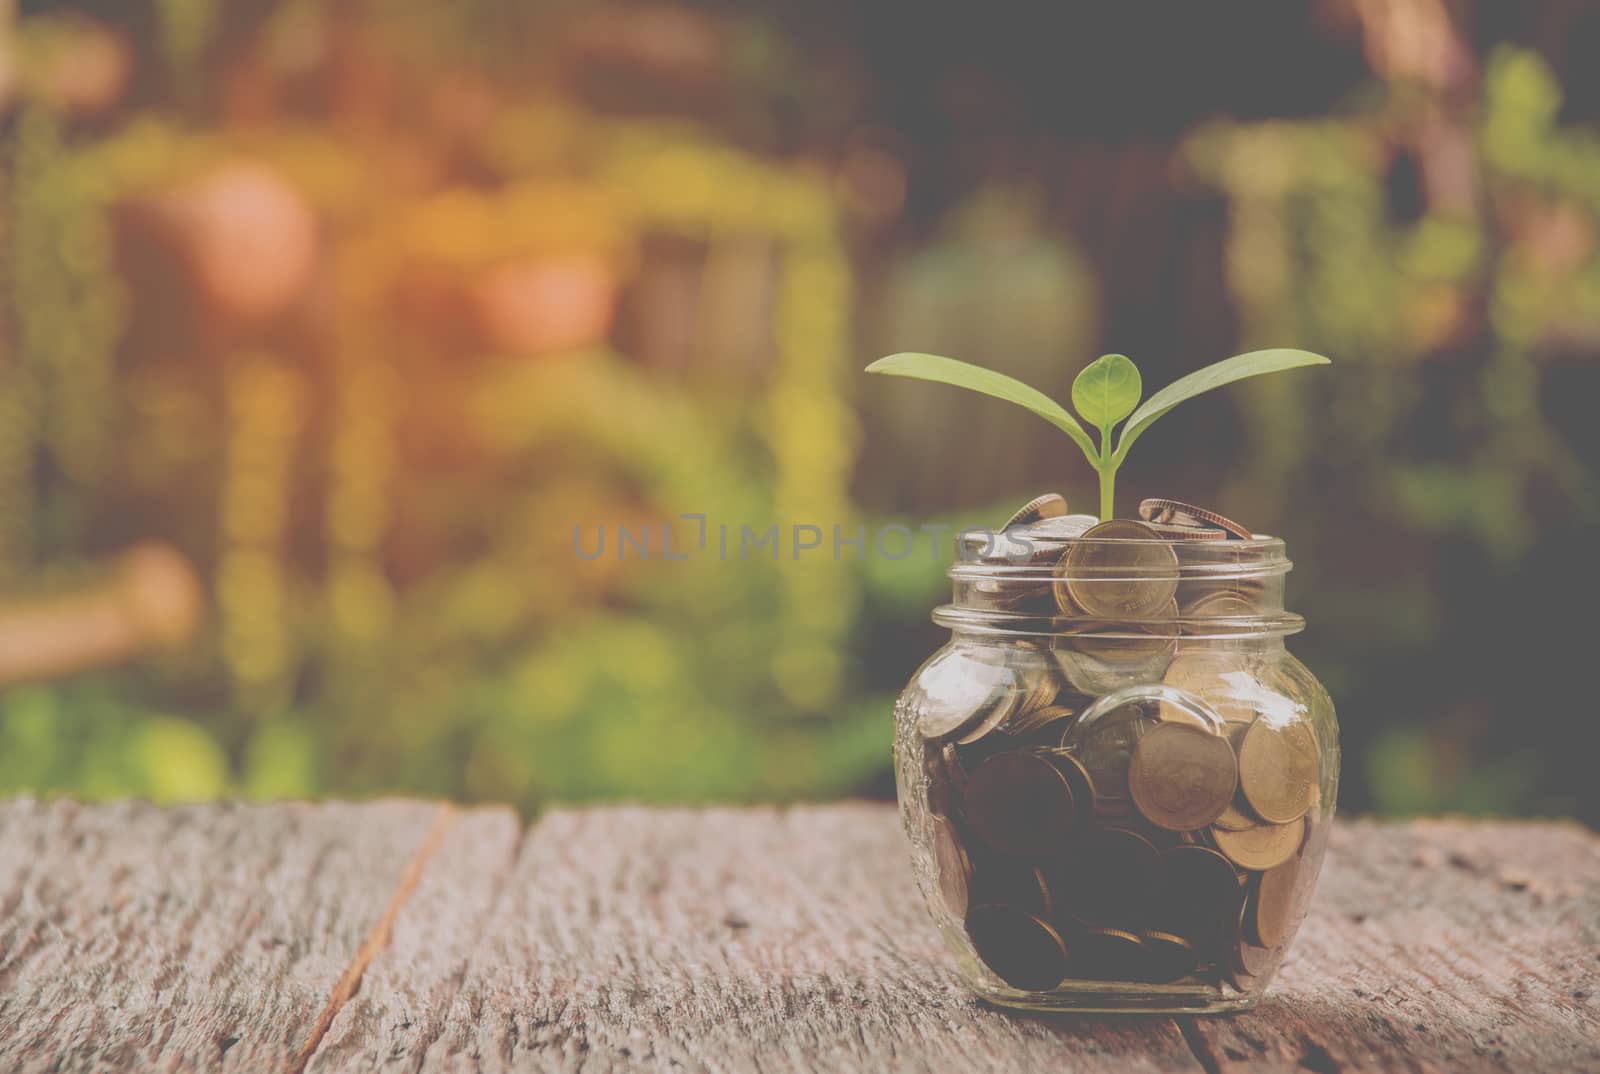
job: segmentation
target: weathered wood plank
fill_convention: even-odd
[[[426,1045],[439,1034],[466,967],[516,853],[522,832],[520,820],[508,809],[482,809],[461,814],[447,830],[397,914],[385,948],[367,967],[357,992],[343,1006],[306,1067],[306,1074],[331,1074],[338,1071],[416,1070]]]
[[[520,840],[516,820],[503,810],[456,813],[421,803],[161,809],[136,804],[96,807],[26,801],[0,803],[0,1069],[9,1070],[440,1070],[1201,1070],[1600,1070],[1600,838],[1578,826],[1448,821],[1337,826],[1320,897],[1272,997],[1255,1013],[1212,1019],[1017,1018],[978,1006],[963,993],[912,891],[893,809],[861,805],[775,810],[662,811],[619,809],[551,814]]]
[[[438,805],[408,802],[273,806],[221,805],[163,810],[139,802],[97,807],[20,800],[0,804],[0,1068],[8,1071],[185,1070],[291,1071],[343,975],[387,905],[391,892],[442,810]]]
[[[916,896],[892,809],[866,804],[785,810],[664,811],[616,809],[548,814],[527,836],[438,1036],[425,1053],[424,1071],[668,1070],[697,1071],[1101,1071],[1200,1070],[1171,1019],[1022,1019],[980,1007],[962,991]]]
[[[1316,903],[1271,994],[1256,1011],[1231,1019],[1186,1019],[1186,1031],[1212,1069],[1306,1071],[1600,1071],[1600,837],[1576,825],[1444,820],[1382,825],[1361,822],[1336,826]]]

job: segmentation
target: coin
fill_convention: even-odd
[[[1292,858],[1300,846],[1305,834],[1305,820],[1301,818],[1286,824],[1263,824],[1236,832],[1213,828],[1212,833],[1219,849],[1233,862],[1243,868],[1255,871],[1269,870]]]
[[[1195,526],[1146,522],[1161,538],[1172,540],[1225,540],[1228,534],[1215,528]]]
[[[1096,789],[1094,812],[1096,816],[1114,820],[1132,816],[1132,800],[1128,793],[1128,770],[1131,759],[1131,748],[1119,748],[1105,751],[1095,757],[1086,758],[1085,768],[1090,770]]]
[[[1068,512],[1068,503],[1064,497],[1054,492],[1038,496],[1017,510],[1003,526],[1004,531],[1016,526],[1032,524],[1043,520],[1065,516]]]
[[[1189,601],[1182,611],[1181,633],[1192,636],[1201,635],[1243,634],[1255,629],[1254,621],[1260,614],[1259,602],[1235,592],[1217,590]]]
[[[1007,905],[1049,919],[1055,908],[1055,899],[1044,871],[1036,866],[1014,860],[989,858],[976,867],[970,885],[970,905],[991,903]]]
[[[1100,523],[1087,531],[1064,554],[1056,567],[1056,600],[1064,615],[1073,615],[1075,608],[1090,616],[1115,620],[1141,619],[1163,608],[1175,596],[1179,571],[1176,553],[1149,526],[1132,520],[1120,519]]]
[[[1022,696],[1017,691],[1009,686],[998,687],[988,703],[978,709],[970,720],[957,729],[954,741],[961,745],[970,745],[987,736],[1002,724],[1015,710]]]
[[[1251,942],[1247,935],[1251,931],[1247,922],[1253,912],[1250,901],[1246,900],[1241,905],[1240,911],[1235,921],[1235,940],[1225,959],[1230,978],[1237,987],[1247,989],[1260,983],[1260,979],[1270,970],[1274,955],[1274,950]]]
[[[1249,540],[1254,536],[1248,529],[1215,512],[1171,499],[1153,498],[1140,501],[1139,516],[1147,522],[1216,528],[1225,531],[1231,538]]]
[[[946,907],[957,917],[964,918],[968,908],[970,886],[973,878],[973,867],[953,823],[942,817],[933,817],[932,821],[933,833],[933,848],[939,890]]]
[[[1117,652],[1117,659],[1105,659],[1105,647],[1098,652],[1081,651],[1064,645],[1054,650],[1056,661],[1066,681],[1076,690],[1095,695],[1103,694],[1148,681],[1159,679],[1170,656],[1171,639],[1163,639],[1157,642],[1162,648],[1146,659],[1132,659],[1137,648],[1147,644],[1141,640],[1126,639],[1097,639],[1092,642],[1083,642],[1083,649],[1103,646]]]
[[[969,775],[966,799],[966,813],[969,823],[986,845],[1004,855],[1043,858],[1058,850],[1076,822],[1073,793],[1065,777],[1047,758],[1032,752],[1013,750],[988,757]]]
[[[1028,715],[1026,729],[1018,725],[1012,726],[1020,745],[1057,748],[1063,738],[1069,736],[1078,716],[1076,708],[1060,705],[1052,705]]]
[[[1174,831],[1188,831],[1204,827],[1221,814],[1231,800],[1237,786],[1238,768],[1233,751],[1226,739],[1186,724],[1161,723],[1140,739],[1133,752],[1129,772],[1129,790],[1138,811],[1153,824]]]
[[[996,904],[986,904],[972,908],[966,916],[966,930],[980,958],[1002,980],[1013,987],[1027,991],[1041,991],[1056,987],[1066,975],[1067,953],[1060,934],[1048,923],[1036,915],[1014,908]]]
[[[1061,542],[1076,539],[1098,524],[1096,516],[1081,514],[1071,514],[1041,520],[1012,529],[1008,527],[1008,536],[1025,543]]]
[[[1180,581],[1177,596],[1182,614],[1186,619],[1196,616],[1196,606],[1208,598],[1224,595],[1242,600],[1250,606],[1252,615],[1259,614],[1266,601],[1267,585],[1265,579],[1258,576],[1245,575],[1228,577],[1185,577]],[[1203,606],[1198,614],[1214,616],[1222,614],[1216,611],[1206,612]],[[1199,623],[1190,632],[1202,633]]]
[[[1269,971],[1273,958],[1273,949],[1260,947],[1241,939],[1233,951],[1231,960],[1233,972],[1231,976],[1235,984],[1242,989],[1253,987],[1257,980]]]
[[[1054,743],[1064,731],[1066,725],[1065,721],[1070,722],[1076,715],[1072,708],[1056,705],[1048,705],[1032,710],[1021,710],[1008,728],[1008,732],[1022,741],[1041,745]]]
[[[1154,920],[1161,930],[1181,935],[1204,952],[1214,952],[1232,938],[1244,897],[1235,868],[1221,853],[1201,845],[1185,844],[1163,851],[1160,861],[1164,881]]]
[[[947,742],[942,745],[939,755],[942,773],[946,778],[951,788],[958,796],[964,794],[966,781],[966,773],[955,743]]]
[[[1248,673],[1239,668],[1237,660],[1218,652],[1179,652],[1168,665],[1162,680],[1164,684],[1183,691],[1202,701],[1226,722],[1248,722],[1255,718],[1255,705],[1246,697],[1240,696],[1251,683]],[[1194,722],[1191,715],[1180,707],[1163,701],[1160,707],[1161,719]]]
[[[1308,811],[1318,795],[1318,756],[1315,735],[1305,722],[1277,724],[1258,719],[1245,734],[1239,748],[1240,786],[1252,809],[1266,821],[1279,824],[1290,822],[1302,816]]]
[[[1120,664],[1141,663],[1172,654],[1176,644],[1178,607],[1175,600],[1170,600],[1147,619],[1139,622],[1116,622],[1093,620],[1081,620],[1066,627],[1056,646],[1057,651],[1064,647],[1093,656],[1106,662]]]
[[[1238,832],[1260,825],[1260,820],[1247,812],[1245,807],[1241,805],[1237,794],[1225,810],[1212,823],[1211,828],[1227,831]]]
[[[1096,798],[1092,777],[1083,764],[1069,752],[1056,748],[1043,751],[1043,755],[1060,771],[1071,789],[1076,808],[1086,814],[1091,810]]]
[[[1183,609],[1185,619],[1218,619],[1252,617],[1259,614],[1256,602],[1237,592],[1225,590],[1213,590],[1190,601]],[[1208,624],[1208,629],[1215,629],[1215,625]]]
[[[1293,860],[1264,872],[1257,881],[1251,897],[1251,911],[1246,917],[1247,939],[1264,947],[1277,947],[1287,939],[1291,921],[1299,861]]]
[[[1069,972],[1073,977],[1094,980],[1131,980],[1143,962],[1142,942],[1137,934],[1124,929],[1090,926],[1073,931]]]
[[[953,734],[980,720],[1009,694],[1013,672],[989,654],[965,645],[946,649],[923,667],[917,676],[916,685],[923,695],[917,728],[926,739],[940,739]]]
[[[948,817],[960,811],[958,789],[959,765],[951,766],[955,760],[953,744],[947,743],[941,745],[925,743],[923,757],[923,767],[927,785],[927,800],[929,812],[939,817]]]
[[[1148,911],[1150,899],[1161,876],[1159,854],[1150,841],[1138,833],[1124,828],[1082,828],[1064,845],[1059,862],[1051,871],[1051,889],[1058,897],[1060,906],[1087,924],[1141,925]]]
[[[967,746],[957,746],[962,762],[962,771],[969,773],[995,755],[1021,748],[1022,744],[1014,735],[1006,735],[1005,731],[991,731]]]
[[[1199,964],[1199,959],[1194,945],[1181,936],[1159,930],[1145,930],[1138,934],[1141,944],[1138,979],[1153,983],[1167,983],[1183,978],[1195,972]]]
[[[1158,724],[1153,716],[1147,715],[1142,704],[1131,702],[1105,712],[1087,728],[1076,725],[1068,730],[1062,741],[1062,746],[1072,752],[1090,774],[1095,790],[1095,814],[1113,818],[1127,816],[1132,808],[1128,787],[1128,777],[1133,748],[1142,736]]]
[[[1025,650],[1035,654],[1028,663],[1018,665],[1015,669],[1017,688],[1020,694],[1017,710],[1018,717],[1028,715],[1051,705],[1062,686],[1060,675],[1052,658],[1035,650]]]

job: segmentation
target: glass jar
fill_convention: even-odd
[[[1304,622],[1283,608],[1283,582],[1291,563],[1278,539],[1168,540],[1136,522],[1129,537],[1052,539],[978,534],[950,570],[955,598],[933,614],[952,639],[919,669],[896,706],[895,754],[899,802],[918,885],[967,982],[985,999],[1004,1006],[1051,1010],[1217,1012],[1253,1007],[1267,987],[1308,907],[1334,811],[1339,761],[1334,708],[1327,692],[1283,644]]]

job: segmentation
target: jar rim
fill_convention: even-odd
[[[968,533],[957,540],[957,559],[946,572],[957,589],[953,602],[936,608],[932,618],[936,624],[964,633],[1023,636],[1069,636],[1087,634],[1109,640],[1145,640],[1169,637],[1197,640],[1237,640],[1289,635],[1304,629],[1304,618],[1281,609],[1281,579],[1292,567],[1282,538],[1259,534],[1248,540],[1230,538],[1213,540],[1113,538],[1030,539],[1014,530],[987,534],[981,551]],[[1246,615],[1235,605],[1222,614],[1200,614],[1198,606],[1179,611],[1176,601],[1156,614],[1107,616],[1084,613],[1060,597],[1055,608],[1026,610],[994,606],[981,594],[1047,586],[1059,592],[1077,582],[1090,589],[1120,583],[1153,583],[1198,584],[1254,597],[1269,596]],[[1114,554],[1121,550],[1167,549],[1169,554],[1138,557]]]
[[[1146,624],[1143,629],[1103,629],[1096,626],[1100,621],[1073,616],[1028,615],[973,607],[955,602],[936,606],[931,617],[934,623],[962,634],[1015,637],[1077,637],[1092,634],[1095,639],[1117,641],[1145,641],[1168,639],[1179,641],[1238,641],[1287,636],[1301,632],[1305,626],[1305,619],[1297,613],[1282,611],[1255,616],[1189,617],[1119,621],[1119,625]]]
[[[1063,572],[1066,556],[1106,549],[1163,547],[1172,550],[1177,578],[1259,577],[1264,578],[1287,573],[1292,568],[1283,539],[1260,534],[1250,540],[1155,540],[1120,538],[1078,538],[1050,540],[1026,537],[1015,531],[988,532],[985,552],[977,554],[958,541],[956,558],[946,574],[953,580],[1007,579],[1012,580],[1083,577],[1099,581],[1128,580],[1171,576],[1175,567],[1163,564],[1099,566],[1082,562]],[[997,540],[1007,544],[996,548]]]

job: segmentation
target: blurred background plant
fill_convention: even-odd
[[[1600,83],[1583,61],[1600,43],[1600,12],[1570,0],[1501,5],[1443,0],[1323,0],[1311,5],[1108,5],[1046,17],[1016,0],[988,9],[834,0],[814,5],[380,0],[87,0],[0,5],[0,790],[185,798],[406,792],[537,805],[550,797],[764,798],[888,792],[889,700],[939,637],[926,615],[947,584],[930,555],[756,556],[742,562],[575,556],[573,527],[697,540],[693,513],[738,527],[998,522],[1021,499],[1052,488],[1092,505],[1093,475],[1065,455],[1050,428],[935,386],[866,384],[859,367],[887,350],[931,350],[994,365],[1063,398],[1078,367],[1104,349],[1131,353],[1157,384],[1238,349],[1294,344],[1334,355],[1328,376],[1266,379],[1168,417],[1119,479],[1125,501],[1166,493],[1216,506],[1290,542],[1293,601],[1312,626],[1296,647],[1338,697],[1347,738],[1347,805],[1382,811],[1600,812],[1585,754],[1567,745],[1584,708],[1600,517],[1600,438],[1593,430],[1600,348]]]

